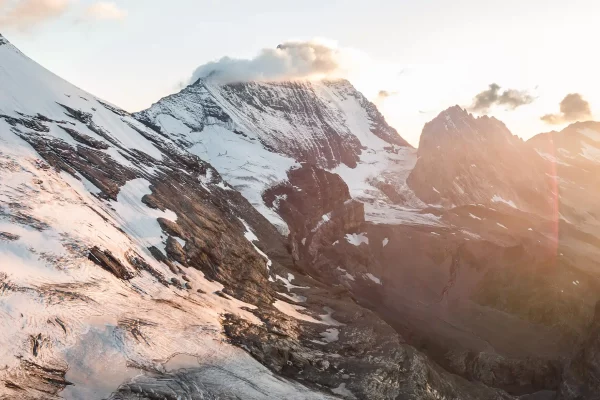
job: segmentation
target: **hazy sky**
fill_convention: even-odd
[[[139,110],[181,87],[198,66],[222,57],[253,58],[264,48],[273,48],[284,41],[320,38],[336,41],[339,47],[361,53],[368,62],[352,72],[350,78],[356,86],[379,105],[389,122],[408,140],[417,145],[422,125],[450,105],[471,106],[476,95],[496,82],[498,99],[507,90],[512,90],[504,98],[521,91],[529,100],[514,110],[505,110],[514,103],[498,101],[487,112],[504,121],[515,134],[527,138],[537,133],[562,127],[539,120],[543,115],[559,113],[559,104],[568,93],[580,93],[600,115],[600,60],[598,54],[600,3],[596,0],[419,0],[347,0],[343,1],[315,0],[169,0],[116,0],[110,3],[87,0],[0,0],[0,31],[29,56],[57,74],[86,90],[131,111]],[[376,96],[382,89],[393,95],[384,98]],[[562,122],[560,116],[545,121]]]

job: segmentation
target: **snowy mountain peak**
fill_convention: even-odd
[[[5,45],[10,43],[0,32],[0,46]]]

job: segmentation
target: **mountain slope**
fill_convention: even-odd
[[[115,108],[74,87],[35,64],[5,40],[0,49],[0,193],[0,277],[2,281],[0,357],[3,365],[0,392],[13,398],[103,398],[124,381],[144,371],[168,368],[167,361],[180,352],[204,358],[203,363],[238,376],[240,394],[249,389],[242,379],[250,379],[271,389],[273,398],[290,395],[299,398],[325,398],[293,383],[280,380],[238,348],[222,343],[220,314],[230,312],[256,322],[257,318],[239,307],[256,307],[219,293],[224,286],[206,278],[198,262],[194,271],[174,261],[158,262],[161,257],[183,246],[191,253],[197,252],[202,235],[188,236],[194,226],[209,226],[224,233],[220,241],[245,253],[246,275],[257,267],[266,274],[265,261],[244,237],[247,228],[235,217],[234,204],[244,200],[230,196],[231,206],[221,210],[224,201],[213,199],[218,192],[224,200],[229,190],[212,168]],[[175,191],[178,204],[163,203]],[[260,273],[253,278],[267,284],[267,276]],[[183,213],[184,207],[193,207],[195,214]],[[171,227],[178,233],[165,234],[165,227]],[[85,354],[91,352],[99,356],[88,359]],[[193,258],[181,262],[193,264]],[[250,285],[244,291],[252,293]]]

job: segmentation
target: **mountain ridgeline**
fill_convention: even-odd
[[[411,147],[385,120],[377,108],[346,80],[318,81],[220,83],[205,78],[133,115],[77,88],[39,66],[0,35],[0,366],[0,399],[401,399],[426,400],[593,399],[597,392],[597,342],[600,258],[599,220],[600,124],[590,122],[573,124],[561,132],[543,133],[526,142],[512,135],[505,125],[491,117],[475,117],[456,105],[425,125],[418,150]]]

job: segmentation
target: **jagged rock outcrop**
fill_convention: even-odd
[[[302,164],[301,168],[293,168],[288,173],[288,178],[286,182],[268,189],[263,195],[263,199],[268,207],[275,209],[287,223],[294,236],[300,240],[308,237],[311,231],[329,218],[328,214],[334,209],[342,206],[347,201],[351,199],[348,187],[339,175],[324,170],[316,166],[308,164]]]
[[[433,120],[426,124],[421,135],[418,153],[419,159],[407,182],[421,200],[429,204],[441,204],[447,207],[474,204],[487,204],[506,205],[551,216],[553,181],[545,174],[550,173],[547,163],[518,137],[512,135],[503,123],[496,119],[485,116],[476,118],[458,106],[454,106],[443,112]]]

